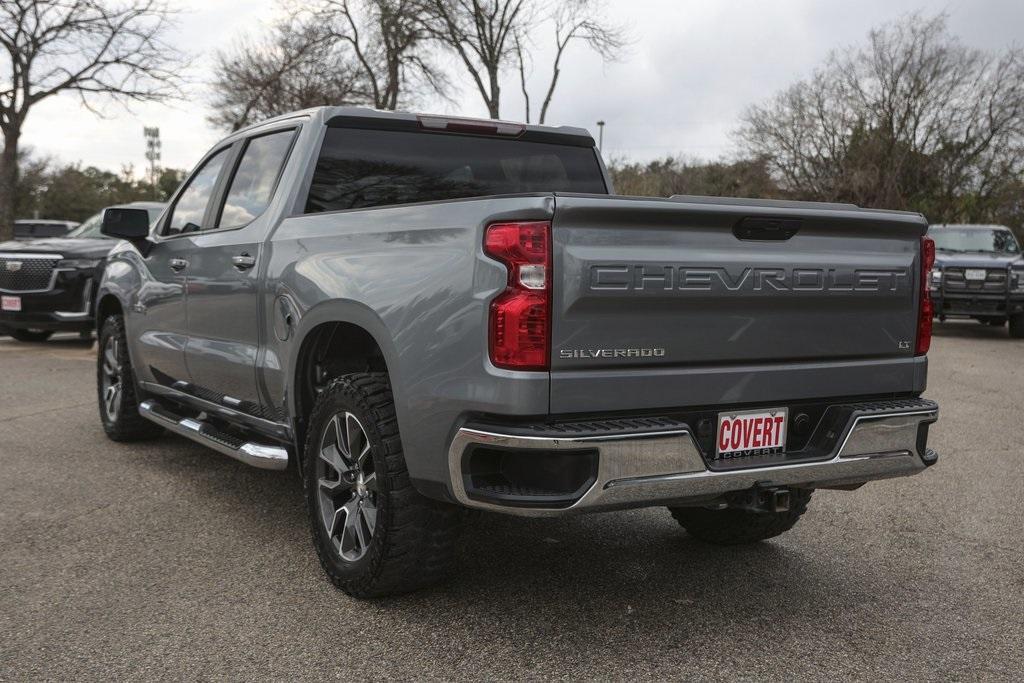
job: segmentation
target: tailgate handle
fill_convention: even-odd
[[[796,234],[801,226],[801,220],[797,219],[766,218],[756,217],[748,217],[739,221],[733,229],[733,234],[739,239],[744,240],[775,241],[788,240]]]

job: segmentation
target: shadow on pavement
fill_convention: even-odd
[[[474,639],[482,637],[520,647],[533,638],[557,639],[570,622],[576,647],[627,648],[635,630],[662,633],[668,628],[675,638],[714,638],[726,627],[735,632],[785,630],[787,623],[821,616],[821,609],[851,611],[873,600],[871,590],[881,579],[871,565],[850,565],[847,559],[799,552],[799,543],[766,542],[752,546],[723,548],[703,544],[687,536],[663,508],[554,519],[523,519],[494,514],[471,514],[463,536],[457,573],[446,584],[411,594],[368,603],[357,602],[332,587],[323,577],[321,597],[341,615],[361,605],[431,629],[473,632]],[[218,533],[244,536],[253,547],[268,548],[319,575],[320,570],[309,537],[301,487],[296,474],[257,471],[169,435],[146,462],[186,479],[204,505],[238,510]],[[253,528],[253,507],[273,512],[274,523]],[[283,589],[307,593],[316,581]],[[301,601],[311,596],[295,595],[288,599]]]
[[[957,320],[943,322],[935,321],[933,328],[933,336],[941,338],[982,339],[1004,340],[1015,341],[1009,337],[1007,326],[993,326],[974,321]]]
[[[60,334],[52,337],[45,341],[39,342],[22,342],[14,339],[0,331],[0,341],[13,348],[30,349],[44,351],[51,349],[88,348],[92,346],[95,342],[95,337],[91,335],[87,338],[83,338],[77,334]]]

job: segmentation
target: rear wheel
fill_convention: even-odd
[[[356,598],[376,597],[414,590],[445,578],[454,565],[456,543],[464,515],[462,508],[423,497],[411,484],[405,462],[389,383],[384,373],[352,373],[334,380],[319,394],[309,423],[303,462],[304,486],[314,545],[324,571],[335,585]]]
[[[1024,312],[1010,317],[1009,322],[1009,335],[1013,338],[1024,338]]]
[[[103,322],[99,336],[97,368],[97,390],[100,415],[104,430],[109,438],[115,441],[133,441],[152,438],[162,433],[162,428],[140,416],[138,411],[139,401],[136,390],[134,375],[128,353],[123,318],[119,315],[107,317]]]
[[[8,332],[11,337],[19,341],[32,343],[43,342],[47,340],[52,336],[53,332],[48,330],[41,330],[26,328],[11,328]]]
[[[790,494],[790,508],[782,512],[758,512],[736,508],[714,509],[702,507],[668,507],[669,511],[679,524],[691,535],[703,541],[718,545],[737,545],[754,543],[777,536],[791,529],[805,512],[812,493],[811,489],[791,489]]]

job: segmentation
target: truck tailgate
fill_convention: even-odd
[[[700,199],[669,200],[558,195],[553,225],[554,285],[552,344],[552,411],[594,409],[591,401],[560,400],[573,373],[597,372],[609,382],[619,375],[665,380],[645,384],[660,397],[642,402],[653,405],[689,404],[685,370],[712,377],[721,368],[720,389],[742,402],[741,383],[754,384],[753,372],[767,377],[783,367],[828,368],[886,367],[914,360],[919,288],[919,245],[928,223],[917,214],[862,210],[852,206]],[[827,395],[852,395],[858,387],[834,385]],[[603,407],[614,409],[614,402],[604,401]]]

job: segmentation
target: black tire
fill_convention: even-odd
[[[128,351],[123,319],[119,314],[106,318],[103,322],[99,336],[97,366],[97,392],[99,412],[105,433],[112,440],[122,442],[136,441],[154,438],[163,432],[162,428],[140,416],[138,412],[139,399]],[[120,395],[114,410],[111,405],[109,391],[112,385],[111,372],[111,357],[115,362]]]
[[[812,493],[812,489],[791,489],[790,510],[778,513],[756,512],[734,508],[729,508],[718,510],[701,507],[668,507],[669,511],[679,524],[691,535],[705,542],[717,545],[734,545],[751,544],[777,536],[791,529],[805,512]]]
[[[1009,337],[1019,339],[1024,338],[1024,314],[1017,314],[1009,317]]]
[[[44,330],[36,330],[20,328],[12,328],[7,331],[10,336],[18,341],[30,343],[37,343],[47,341],[52,335],[54,331]]]
[[[454,567],[456,544],[465,515],[461,508],[424,497],[411,485],[404,456],[389,382],[385,373],[352,373],[333,380],[319,395],[309,421],[302,468],[306,502],[314,546],[324,571],[335,586],[356,598],[372,598],[412,591],[443,580]],[[353,458],[344,478],[330,462],[333,456],[320,457],[331,449],[325,443],[347,441],[349,454],[358,449],[364,454]],[[336,417],[344,421],[347,435],[352,416],[363,435],[362,448],[352,448],[353,438],[341,435]],[[363,523],[362,510],[350,507],[361,495],[372,501],[374,526]],[[349,547],[349,555],[362,554],[347,559],[343,557],[351,512],[358,527],[358,544]],[[342,507],[347,507],[343,520],[339,516]],[[331,531],[326,519],[332,511]],[[336,479],[328,475],[334,470],[340,474]],[[343,530],[335,530],[340,522]]]

